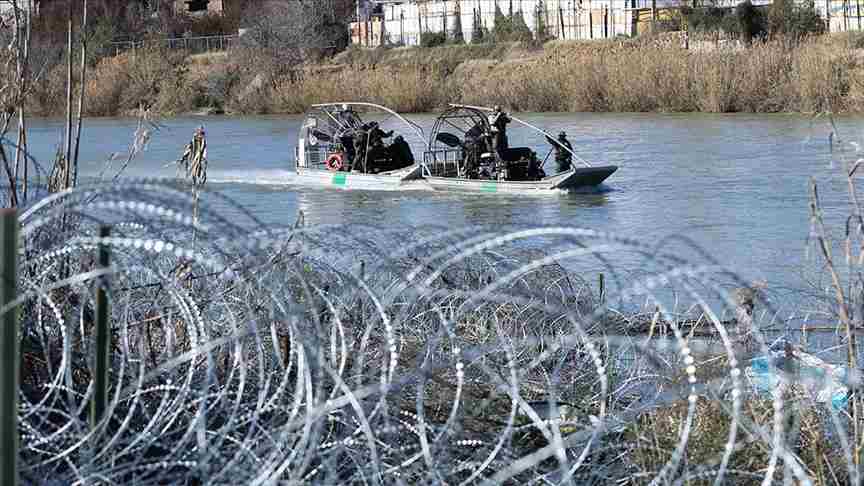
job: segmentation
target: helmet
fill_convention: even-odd
[[[558,138],[561,139],[567,138],[566,137],[566,132],[562,131],[558,134]]]
[[[344,111],[348,111],[349,107],[349,105],[347,104],[342,104],[342,110]]]

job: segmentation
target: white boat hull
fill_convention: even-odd
[[[378,174],[368,174],[352,172],[329,171],[296,166],[297,177],[300,182],[311,185],[347,190],[366,190],[377,191],[418,189],[419,190],[429,190],[428,185],[415,183],[419,179],[421,172],[421,165],[416,165],[404,169]]]
[[[519,194],[551,194],[580,188],[597,186],[618,169],[614,166],[575,169],[548,177],[538,181],[500,181],[436,177],[425,176],[423,180],[433,189],[440,191],[458,191],[488,193]]]

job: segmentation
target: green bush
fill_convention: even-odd
[[[461,19],[461,11],[459,10],[459,4],[457,3],[457,11],[455,17],[455,21],[452,33],[450,42],[456,44],[464,44],[465,42]]]
[[[783,35],[798,38],[811,34],[824,34],[825,26],[824,21],[818,15],[812,3],[796,5],[794,0],[774,0],[768,12],[768,31],[771,36]]]
[[[553,36],[549,33],[544,14],[546,12],[546,8],[542,0],[540,0],[537,5],[535,13],[536,24],[535,28],[536,32],[536,40],[541,43],[551,39]]]
[[[521,11],[516,12],[506,16],[502,12],[496,5],[495,14],[495,24],[492,31],[493,42],[529,42],[533,40],[533,35],[525,22],[524,17]]]
[[[749,43],[755,38],[764,36],[766,29],[766,24],[764,16],[761,11],[752,4],[750,0],[746,0],[736,6],[735,13],[738,22],[739,30],[746,42]]]
[[[432,47],[444,45],[447,41],[446,33],[430,32],[426,32],[421,35],[421,47]]]
[[[735,13],[732,9],[711,6],[704,8],[694,8],[686,7],[682,8],[681,13],[683,15],[689,30],[703,32],[724,32],[735,33],[739,32],[739,28]]]

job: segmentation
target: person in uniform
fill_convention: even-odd
[[[355,111],[347,104],[343,104],[340,111],[338,111],[336,117],[339,122],[344,125],[343,128],[356,129],[360,128],[361,124],[359,117]]]
[[[495,106],[493,114],[489,116],[489,121],[494,131],[494,149],[500,153],[508,148],[509,144],[506,132],[506,127],[511,121],[511,120],[506,113],[502,112],[500,106]]]
[[[414,164],[414,158],[410,146],[401,135],[397,135],[389,148],[390,157],[393,162],[393,167],[389,170],[394,170],[409,166]]]
[[[365,167],[366,158],[368,150],[368,141],[369,137],[367,132],[364,130],[357,130],[354,135],[353,139],[354,151],[355,155],[353,164],[351,170],[363,171]]]
[[[552,138],[547,136],[547,140],[552,146],[555,151],[555,158],[558,172],[562,172],[570,170],[572,163],[572,146],[566,137],[566,133],[563,131],[559,133],[557,140],[553,140]]]
[[[379,148],[384,146],[383,139],[391,137],[393,135],[393,131],[384,132],[380,127],[378,123],[373,121],[368,124],[369,136],[369,143],[371,147],[375,148]]]

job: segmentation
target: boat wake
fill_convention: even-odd
[[[566,194],[604,194],[606,193],[615,192],[615,188],[602,183],[596,186],[587,186],[573,189],[565,190],[559,190],[559,192]]]
[[[295,172],[290,170],[278,169],[259,169],[257,170],[242,170],[214,171],[208,174],[208,182],[216,183],[235,184],[268,185],[292,185],[300,183]]]

